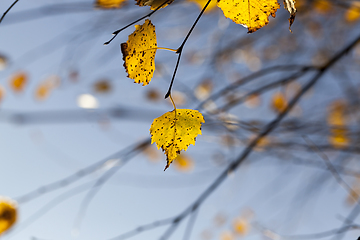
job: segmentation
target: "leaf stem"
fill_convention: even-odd
[[[176,110],[176,106],[174,101],[170,93],[169,96],[169,97],[173,105],[175,112]]]
[[[179,50],[175,49],[168,48],[162,47],[158,47],[153,49],[159,49],[166,50],[174,52],[177,52]]]

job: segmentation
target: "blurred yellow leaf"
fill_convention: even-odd
[[[220,240],[234,240],[235,238],[232,232],[228,231],[224,231],[226,232],[222,232],[220,236]]]
[[[156,89],[149,89],[146,93],[146,98],[151,101],[154,101],[155,102],[160,100],[160,92]]]
[[[341,100],[334,100],[328,107],[328,109],[327,122],[329,126],[345,126],[347,123],[346,114],[345,116],[345,111],[347,107],[347,103],[345,101]]]
[[[254,108],[258,107],[261,103],[261,100],[259,94],[252,94],[248,96],[244,104],[249,108]]]
[[[10,83],[9,81],[10,87],[13,91],[18,93],[23,91],[26,84],[28,80],[28,77],[26,73],[24,72],[16,72],[10,79]]]
[[[135,25],[136,30],[130,35],[127,42],[121,44],[121,49],[123,56],[124,66],[128,74],[128,77],[134,80],[135,83],[142,83],[144,87],[150,82],[153,76],[155,69],[155,56],[157,48],[157,43],[156,38],[155,27],[150,20],[146,19],[144,25]]]
[[[55,75],[51,76],[46,79],[38,85],[35,91],[35,96],[37,100],[45,100],[49,95],[53,89],[59,86],[60,82],[60,78]]]
[[[181,172],[188,172],[192,171],[194,167],[194,163],[192,159],[187,155],[183,153],[182,153],[178,155],[174,163],[175,165],[175,169],[176,169]]]
[[[285,95],[281,92],[276,92],[272,97],[272,105],[271,105],[273,110],[277,112],[281,112],[286,108],[288,103],[287,102]]]
[[[112,89],[112,87],[109,81],[105,79],[104,80],[100,80],[95,83],[93,87],[96,93],[109,93]]]
[[[8,65],[8,61],[6,57],[5,56],[0,54],[0,71],[4,70],[7,66]]]
[[[279,3],[275,0],[251,0],[247,1],[237,0],[219,0],[217,4],[219,8],[221,8],[223,12],[225,17],[229,18],[236,23],[248,28],[248,34],[256,31],[262,27],[268,24],[269,20],[269,15],[275,17],[276,10],[280,8]]]
[[[196,87],[194,91],[194,95],[200,100],[204,100],[209,97],[211,93],[213,88],[213,84],[211,79],[205,79]]]
[[[360,18],[360,1],[353,1],[349,9],[346,11],[345,16],[345,20],[350,23],[352,23],[358,21]]]
[[[328,138],[329,143],[334,147],[337,148],[341,148],[346,147],[349,145],[350,141],[347,135],[348,131],[347,129],[332,129]]]
[[[152,143],[156,143],[158,149],[162,148],[165,153],[167,157],[167,164],[165,170],[168,168],[172,161],[176,159],[181,150],[186,151],[189,145],[191,144],[195,145],[195,142],[197,135],[201,134],[201,124],[205,122],[205,121],[201,113],[196,110],[188,109],[175,109],[174,111],[168,112],[157,118],[153,122],[150,128]]]
[[[238,234],[241,235],[245,235],[249,232],[249,228],[250,228],[249,224],[247,220],[243,218],[236,218],[233,222],[233,231]]]
[[[17,219],[17,204],[12,200],[8,198],[0,196],[0,235],[6,231],[13,226]]]
[[[313,3],[313,7],[318,13],[325,14],[329,13],[332,9],[331,3],[327,0],[315,0]]]
[[[96,0],[95,5],[96,8],[110,9],[111,8],[121,8],[126,0]]]
[[[187,1],[192,2],[196,4],[200,10],[202,10],[208,1],[209,0],[189,0]],[[215,9],[216,9],[217,3],[217,1],[211,1],[207,7],[205,11],[205,13],[208,13]]]
[[[154,10],[161,6],[161,8],[160,9],[165,7],[173,2],[175,0],[137,0],[137,2],[136,4],[140,6],[150,6],[150,10]],[[162,5],[165,1],[166,3],[163,5]]]

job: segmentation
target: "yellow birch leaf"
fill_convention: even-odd
[[[195,145],[195,142],[197,135],[201,134],[201,124],[205,122],[205,121],[202,115],[199,111],[190,109],[175,109],[174,111],[168,112],[157,118],[153,122],[150,128],[152,143],[156,143],[158,149],[162,148],[162,149],[167,157],[167,164],[165,170],[168,168],[172,161],[176,159],[181,150],[186,151],[189,145],[191,144]]]
[[[358,21],[360,18],[360,1],[354,1],[353,3],[352,1],[351,7],[346,11],[345,16],[345,20],[350,23],[352,23]]]
[[[12,200],[5,197],[1,197],[0,195],[0,235],[6,231],[13,226],[17,219],[17,204]]]
[[[246,1],[240,0],[219,0],[217,6],[221,8],[223,12],[225,17],[229,18],[236,23],[248,28],[248,34],[256,31],[262,27],[268,24],[269,20],[269,15],[276,17],[276,12],[280,7],[279,3],[275,0],[250,0]]]
[[[108,9],[117,8],[121,8],[126,1],[127,0],[96,0],[95,5],[96,8]]]
[[[156,10],[159,6],[160,8],[160,9],[165,7],[173,2],[175,0],[137,0],[136,6],[137,5],[142,6],[150,6],[150,10]],[[166,2],[165,4],[163,3]]]
[[[26,73],[22,72],[18,72],[13,75],[10,80],[10,86],[13,91],[18,93],[23,91],[24,88],[27,82],[28,77]]]
[[[123,56],[124,66],[128,74],[128,77],[134,80],[135,83],[142,83],[144,87],[150,82],[153,76],[155,69],[155,56],[157,48],[157,43],[156,38],[155,27],[150,20],[146,19],[144,25],[135,25],[136,30],[130,35],[127,42],[121,44],[121,49]]]

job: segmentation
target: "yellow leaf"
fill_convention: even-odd
[[[238,218],[233,221],[233,228],[234,232],[240,235],[246,235],[248,233],[249,229],[249,224],[247,220],[243,218]]]
[[[277,92],[273,95],[272,100],[272,108],[277,112],[282,112],[287,106],[287,101],[284,94],[281,92]]]
[[[6,231],[13,226],[17,219],[17,204],[12,200],[8,198],[0,196],[0,235]]]
[[[331,5],[330,1],[326,0],[315,0],[313,3],[313,7],[318,13],[325,14],[329,13],[332,9],[332,5]]]
[[[200,10],[202,10],[208,1],[209,0],[189,0],[187,1],[192,2],[196,4]],[[215,8],[217,5],[217,1],[213,0],[212,0],[207,7],[205,11],[205,13],[208,13],[215,9],[217,8]]]
[[[60,79],[58,76],[54,75],[52,76],[51,76],[46,79],[38,85],[35,91],[35,96],[37,100],[44,100],[48,97],[50,93],[54,88],[58,87],[60,83]]]
[[[195,145],[195,138],[200,134],[201,136],[201,124],[205,122],[205,121],[201,113],[196,110],[188,109],[175,109],[174,111],[168,112],[157,118],[153,122],[150,128],[152,143],[156,143],[159,150],[161,147],[167,157],[167,164],[165,170],[168,168],[172,161],[176,159],[181,150],[186,151],[189,145],[191,144]]]
[[[240,24],[247,28],[248,28],[248,34],[256,31],[262,27],[268,24],[269,21],[268,18],[270,14],[274,18],[276,12],[280,7],[279,3],[275,0],[250,0],[246,1],[242,0],[219,0],[218,5],[222,10],[225,17],[229,18],[235,22],[235,23]]]
[[[220,236],[220,240],[234,240],[235,238],[233,234],[229,231],[224,231],[226,232],[222,232]]]
[[[96,8],[110,9],[113,8],[121,8],[126,0],[96,0],[95,5]]]
[[[13,75],[10,80],[10,85],[11,89],[15,92],[22,92],[27,82],[28,77],[26,73],[22,72],[18,72]]]
[[[354,1],[353,3],[352,1],[351,7],[346,11],[345,16],[345,20],[350,23],[352,23],[358,21],[360,18],[360,1]]]
[[[142,83],[144,87],[150,82],[153,76],[155,69],[155,56],[157,48],[157,43],[156,38],[155,27],[150,20],[146,19],[144,25],[135,25],[136,30],[130,35],[127,42],[121,44],[121,49],[123,56],[124,66],[128,74],[128,77],[134,80],[135,83]]]
[[[174,163],[177,170],[181,172],[188,172],[194,169],[194,163],[192,159],[188,156],[183,153],[182,153],[180,154],[179,154]]]
[[[150,9],[153,10],[154,10],[161,6],[162,5],[162,6],[160,9],[165,7],[173,2],[175,0],[137,0],[137,2],[136,4],[140,6],[150,6]],[[161,4],[165,3],[163,2],[167,2],[163,5]]]

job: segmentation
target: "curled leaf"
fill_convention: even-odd
[[[195,145],[195,142],[197,135],[201,134],[201,124],[205,122],[205,121],[202,115],[199,111],[190,109],[175,109],[174,111],[168,112],[157,118],[153,122],[150,128],[152,143],[156,143],[159,150],[161,147],[167,157],[167,164],[165,170],[168,168],[172,161],[176,159],[181,150],[186,151],[189,145],[191,144]]]
[[[9,81],[10,86],[13,91],[18,93],[23,91],[28,79],[28,77],[26,73],[22,72],[16,72],[10,79],[10,83]]]
[[[246,1],[242,0],[218,0],[218,7],[222,9],[224,16],[232,20],[236,23],[248,28],[248,34],[256,31],[262,27],[268,24],[269,20],[269,16],[275,17],[277,9],[281,8],[277,0],[250,0]]]
[[[289,21],[289,31],[292,32],[291,30],[291,26],[293,23],[295,19],[296,11],[297,11],[295,5],[295,0],[284,0],[284,7],[290,14],[290,18],[288,19]]]
[[[153,76],[155,69],[155,56],[157,48],[157,43],[156,38],[155,27],[150,20],[146,19],[144,25],[135,25],[136,30],[130,35],[127,42],[121,44],[121,49],[123,56],[124,66],[128,74],[128,77],[134,80],[135,83],[142,83],[144,87],[150,82]]]

